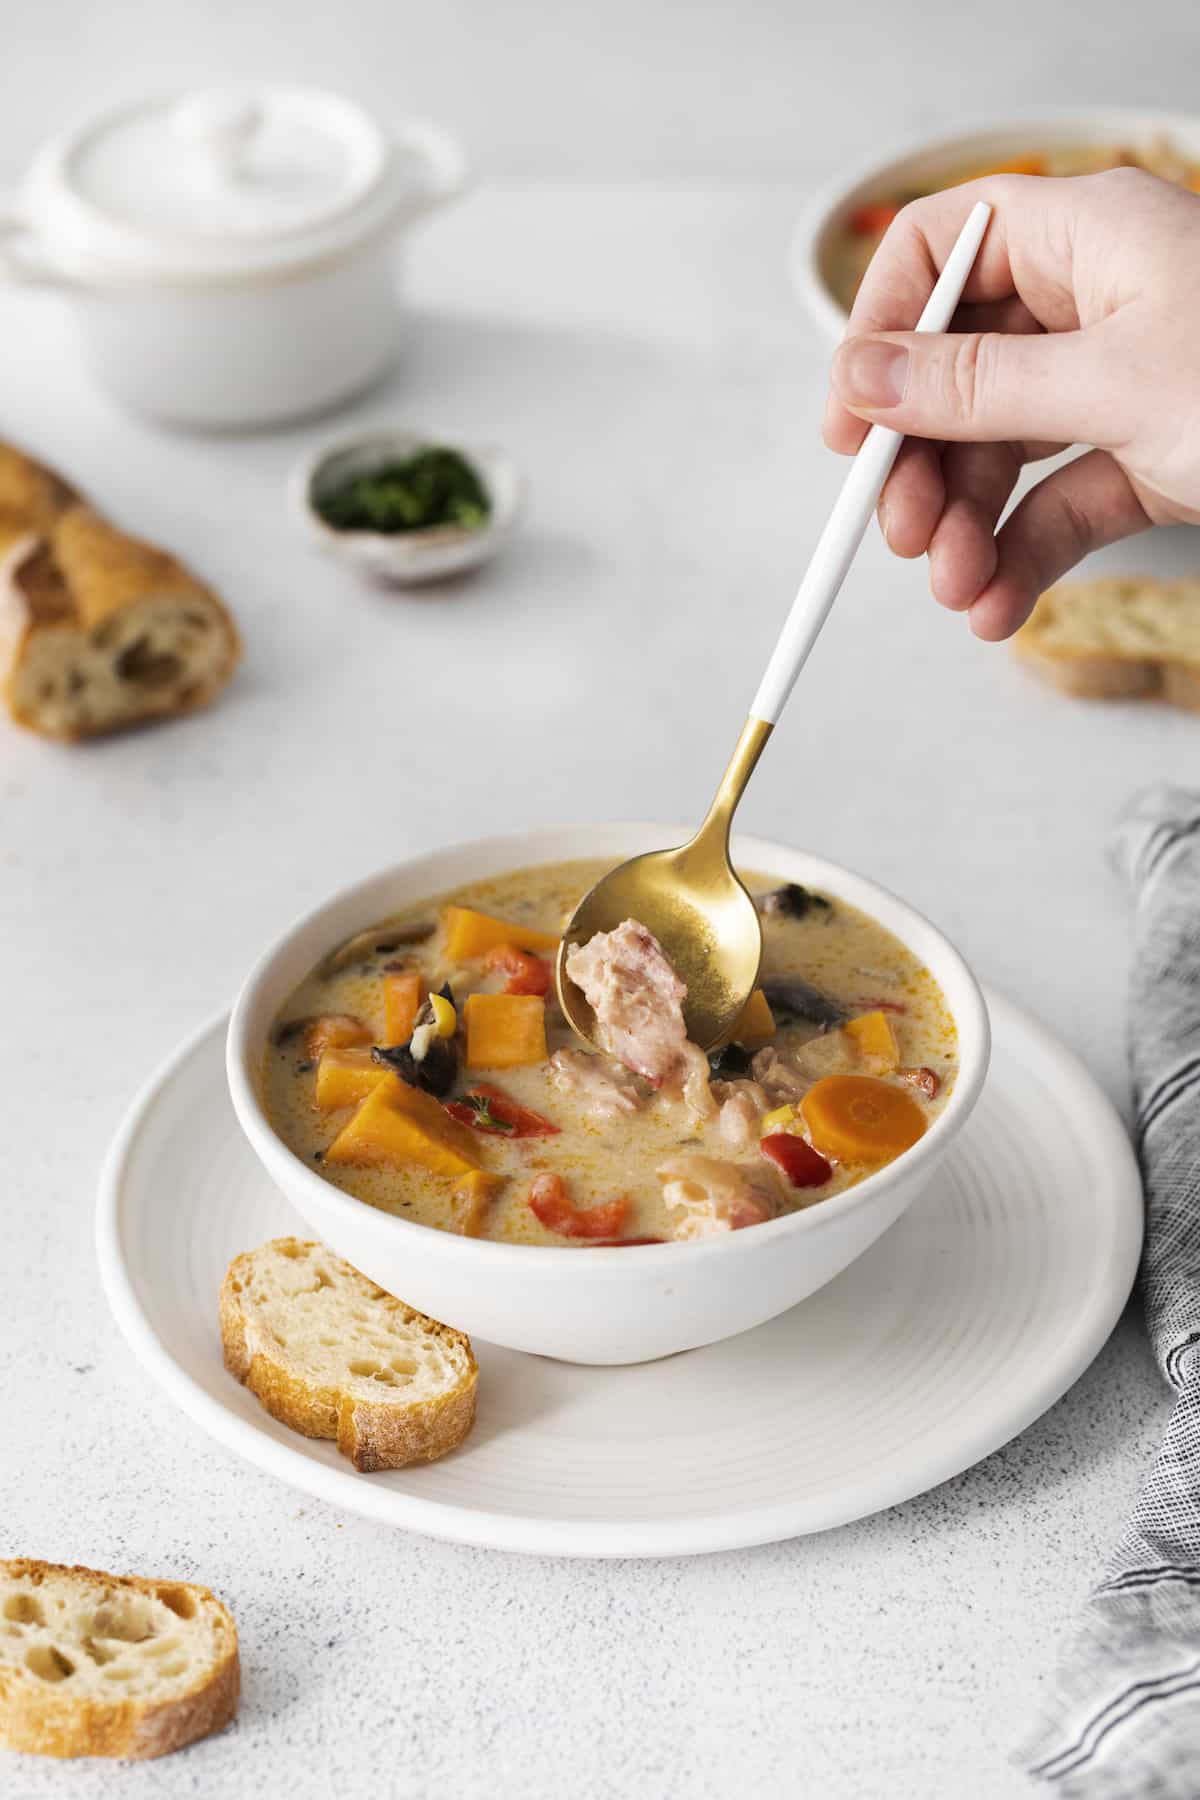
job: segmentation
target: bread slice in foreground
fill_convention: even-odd
[[[474,1422],[477,1370],[469,1338],[398,1301],[318,1243],[282,1237],[233,1259],[220,1293],[220,1325],[226,1365],[276,1419],[305,1436],[332,1440],[360,1471],[392,1469],[441,1457],[461,1443]]]
[[[64,1758],[87,1756],[151,1759],[177,1749],[224,1727],[236,1713],[239,1689],[238,1635],[230,1612],[204,1586],[127,1577],[26,1559],[0,1561],[0,1744],[9,1749]]]
[[[1026,625],[1016,635],[1012,643],[1021,659],[1068,694],[1091,698],[1161,698],[1186,709],[1200,710],[1200,580],[1165,582],[1134,578],[1113,578],[1059,585],[1043,595]]]

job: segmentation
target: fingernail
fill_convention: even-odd
[[[846,404],[865,408],[886,408],[898,404],[903,398],[907,380],[909,356],[907,349],[889,342],[868,338],[858,338],[847,341],[838,351],[834,373],[838,393]]]

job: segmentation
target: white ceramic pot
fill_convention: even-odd
[[[128,408],[169,422],[207,428],[256,426],[316,412],[366,387],[389,365],[401,337],[394,251],[402,227],[460,191],[466,170],[458,147],[435,127],[411,122],[389,136],[356,105],[331,93],[283,88],[223,90],[132,107],[45,147],[35,160],[12,215],[0,221],[0,268],[9,279],[62,292],[74,307],[87,359],[98,379]]]
[[[848,314],[833,289],[831,273],[838,240],[855,208],[940,182],[962,168],[981,167],[1040,150],[1075,146],[1146,145],[1163,136],[1187,156],[1200,159],[1200,116],[1145,109],[1095,107],[1049,113],[1036,112],[910,141],[843,171],[813,197],[797,223],[791,243],[790,264],[793,283],[810,317],[832,341],[840,341]]]
[[[946,996],[959,1033],[959,1072],[949,1100],[924,1137],[902,1157],[856,1186],[812,1208],[720,1238],[636,1248],[557,1249],[460,1237],[378,1211],[327,1182],[278,1138],[261,1108],[259,1073],[277,1009],[324,952],[402,906],[467,882],[536,863],[577,858],[620,860],[687,836],[663,827],[627,825],[538,831],[454,847],[413,859],[345,889],[290,928],[255,964],[236,1002],[228,1033],[227,1074],[239,1124],[271,1178],[320,1239],[389,1291],[433,1316],[494,1343],[570,1361],[614,1365],[647,1360],[730,1337],[774,1317],[820,1288],[869,1247],[913,1202],[967,1118],[983,1085],[989,1054],[989,1025],[983,997],[964,961],[934,926],[895,897],[859,876],[804,853],[748,837],[734,841],[734,853],[741,867],[815,887],[864,910],[900,938],[929,968]]]

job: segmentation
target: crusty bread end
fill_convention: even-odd
[[[468,1337],[406,1306],[317,1243],[282,1237],[233,1259],[220,1292],[219,1318],[226,1365],[273,1417],[304,1436],[332,1440],[360,1471],[394,1469],[443,1456],[464,1440],[474,1422],[477,1368]]]
[[[209,705],[231,676],[241,651],[233,621],[215,594],[173,558],[118,531],[84,505],[72,505],[58,519],[47,538],[24,538],[11,546],[0,573],[0,667],[6,669],[5,695],[15,721],[44,735],[74,742]]]
[[[240,1678],[236,1627],[228,1610],[207,1588],[189,1583],[115,1575],[28,1559],[0,1560],[0,1743],[8,1749],[62,1758],[82,1757],[151,1758],[168,1753],[222,1728],[236,1713]]]
[[[73,742],[194,710],[211,702],[233,673],[242,647],[233,621],[216,594],[169,554],[124,533],[96,513],[60,476],[11,445],[0,442],[0,692],[15,722],[46,736]]]

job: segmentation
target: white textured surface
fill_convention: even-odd
[[[435,6],[368,0],[298,7],[293,0],[162,0],[150,7],[143,0],[42,0],[22,12],[12,38],[20,75],[6,86],[2,140],[16,152],[121,100],[242,77],[319,82],[352,90],[387,118],[420,113],[459,130],[486,169],[511,178],[555,173],[569,179],[790,177],[963,113],[1121,101],[1132,105],[1195,108],[1196,26],[1191,0],[1158,0],[1151,15],[1115,0],[1091,0],[1083,18],[1077,5],[1014,0],[995,8],[943,0],[859,0],[843,6],[782,0],[605,0],[442,0]]]
[[[1113,1539],[1167,1405],[1137,1329],[1127,1323],[1079,1386],[1024,1438],[933,1495],[831,1536],[689,1563],[574,1565],[438,1547],[309,1506],[215,1448],[141,1378],[102,1308],[89,1245],[94,1176],[106,1141],[136,1082],[231,991],[262,940],[330,885],[425,842],[568,816],[680,816],[706,801],[840,473],[816,442],[825,355],[790,302],[783,273],[790,190],[718,191],[492,192],[431,231],[414,261],[421,314],[402,373],[355,414],[504,439],[531,475],[534,505],[511,554],[472,584],[411,600],[366,591],[302,540],[286,515],[282,483],[294,458],[346,423],[230,442],[162,438],[121,419],[79,378],[55,307],[30,297],[0,299],[6,346],[3,428],[63,463],[115,513],[187,553],[231,598],[248,635],[247,667],[221,709],[167,730],[77,752],[5,731],[0,774],[0,1090],[6,1098],[5,1311],[0,1330],[0,1549],[207,1580],[232,1603],[243,1633],[247,1691],[236,1730],[178,1759],[121,1776],[129,1796],[265,1792],[707,1800],[732,1790],[836,1800],[989,1800],[1026,1791],[1003,1762],[1064,1624]],[[1041,1015],[1122,1099],[1126,905],[1101,851],[1112,810],[1133,785],[1196,768],[1197,721],[1156,709],[1085,708],[1043,691],[925,598],[923,570],[891,562],[871,536],[748,797],[745,829],[798,840],[897,887],[950,931],[984,976]],[[110,1772],[2,1762],[5,1795],[100,1800]],[[1110,554],[1110,565],[1186,568],[1195,539],[1179,534]]]

